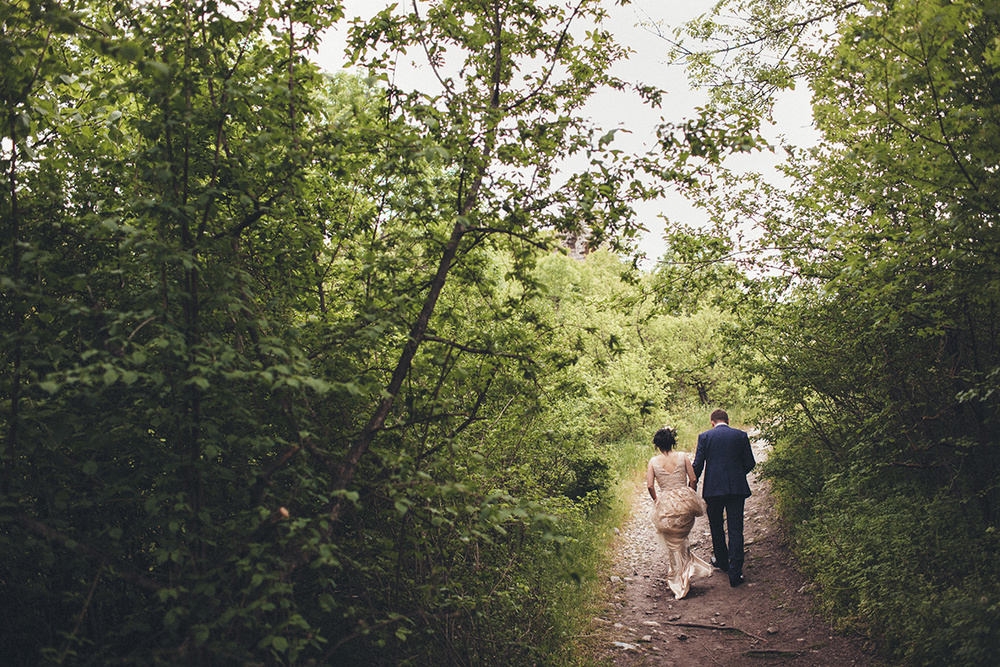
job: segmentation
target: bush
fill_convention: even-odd
[[[905,665],[939,665],[974,666],[1000,663],[1000,582],[995,555],[999,546],[995,531],[983,529],[978,511],[944,491],[913,484],[889,483],[890,471],[881,478],[832,472],[837,467],[798,460],[780,447],[763,468],[772,479],[801,563],[820,588],[820,608],[842,628],[863,632],[880,643],[887,655]],[[804,471],[826,470],[827,476],[821,485],[814,474],[803,484]]]

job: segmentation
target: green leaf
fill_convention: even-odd
[[[39,383],[39,387],[50,394],[54,394],[61,388],[61,384],[54,381],[43,381]]]

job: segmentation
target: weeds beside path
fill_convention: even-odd
[[[748,499],[745,514],[746,560],[744,572],[747,583],[732,589],[725,574],[716,570],[711,577],[693,581],[688,597],[676,601],[665,583],[665,563],[657,551],[655,535],[647,517],[651,505],[643,480],[636,480],[632,513],[619,537],[609,579],[610,604],[605,614],[593,620],[598,662],[616,667],[647,665],[688,667],[700,665],[730,667],[773,664],[800,666],[873,666],[879,663],[861,648],[861,641],[838,634],[809,610],[813,601],[804,578],[793,566],[775,517],[767,485],[751,475],[752,496]],[[712,551],[706,517],[699,517],[690,536],[693,552],[708,560]],[[753,443],[757,461],[767,456],[763,443]]]

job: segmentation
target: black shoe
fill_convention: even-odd
[[[731,587],[736,587],[744,583],[745,579],[742,574],[736,575],[730,574],[730,583]]]
[[[724,566],[718,563],[717,559],[713,556],[710,560],[710,564],[715,568],[720,570],[724,572],[728,572],[728,563]]]

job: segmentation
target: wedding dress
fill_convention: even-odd
[[[691,579],[711,575],[712,569],[708,563],[691,553],[688,541],[688,535],[694,524],[696,517],[704,514],[706,507],[701,497],[688,486],[687,468],[682,459],[673,471],[669,472],[663,467],[664,457],[656,456],[651,463],[655,479],[659,489],[656,502],[650,516],[660,541],[665,548],[668,565],[668,586],[678,600],[688,594]]]

